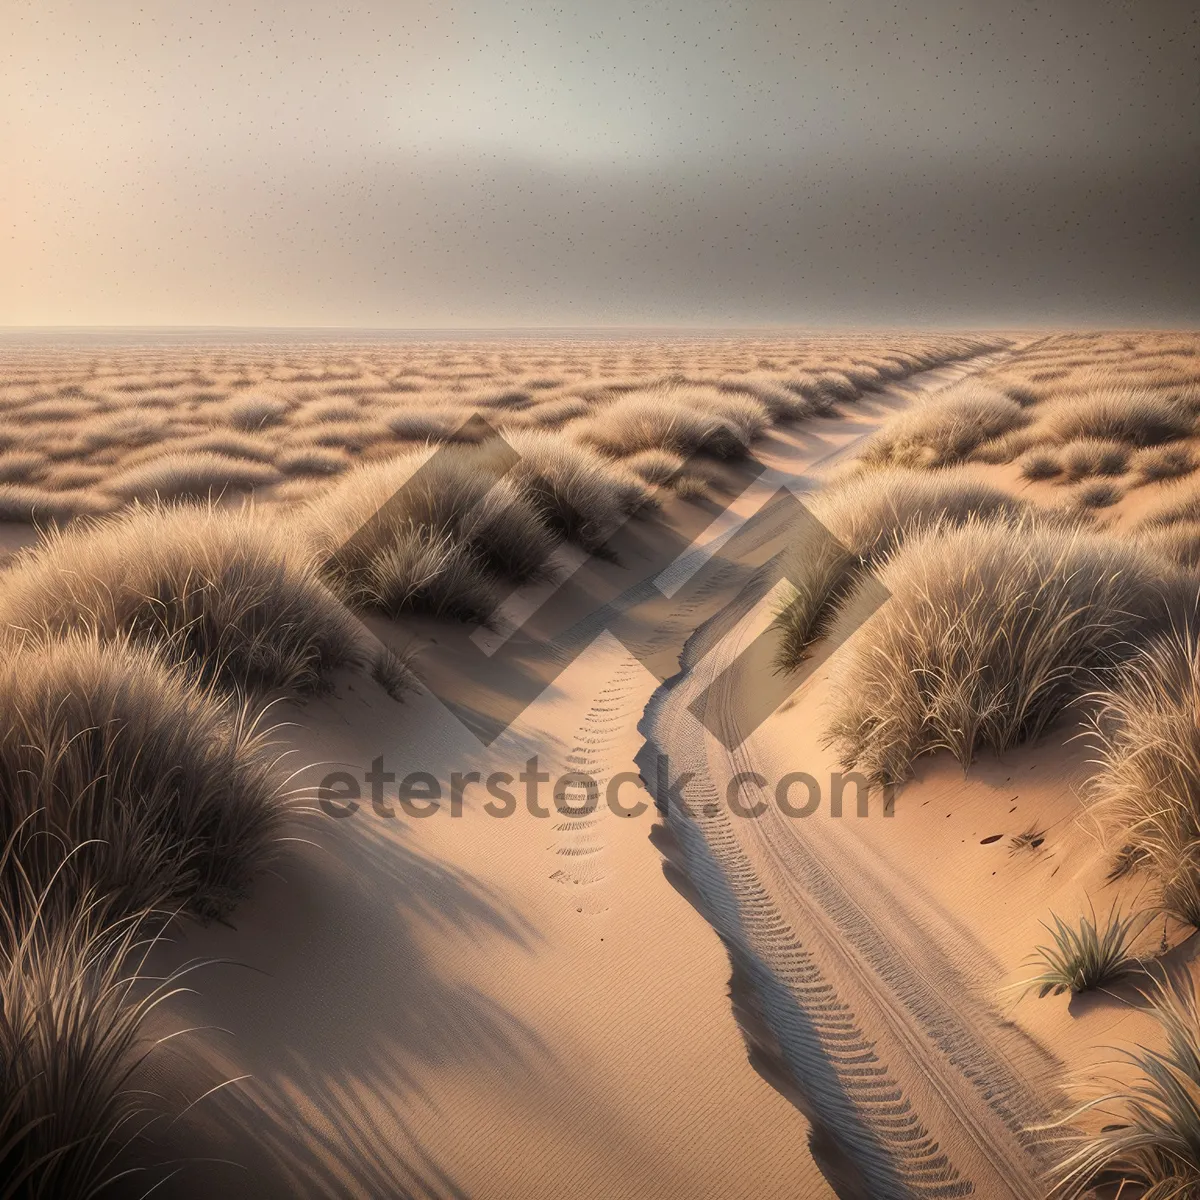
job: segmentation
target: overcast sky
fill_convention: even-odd
[[[1188,0],[552,0],[303,0],[0,0],[0,324],[163,324],[412,327],[504,326],[1021,323],[1194,324],[1200,315],[1200,9]]]

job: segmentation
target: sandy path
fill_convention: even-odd
[[[522,802],[503,820],[487,814],[482,786],[467,786],[460,815],[383,818],[373,813],[366,784],[361,809],[350,819],[315,818],[295,833],[303,839],[237,915],[237,929],[186,930],[171,956],[233,960],[202,971],[182,1021],[212,1027],[194,1042],[206,1067],[193,1079],[162,1071],[194,1094],[225,1078],[239,1079],[194,1109],[180,1129],[180,1151],[238,1163],[197,1166],[172,1184],[183,1194],[244,1196],[703,1197],[831,1197],[833,1191],[809,1150],[810,1127],[794,1102],[759,1073],[775,1074],[773,1056],[756,1051],[751,1065],[743,1033],[761,1014],[729,1003],[730,957],[696,907],[635,772],[639,720],[660,679],[675,669],[683,636],[724,604],[754,562],[750,553],[676,602],[639,577],[637,558],[655,562],[651,535],[631,529],[620,568],[604,568],[565,597],[553,652],[582,651],[560,674],[529,658],[537,696],[503,736],[485,748],[427,691],[398,706],[367,682],[346,680],[335,696],[276,713],[295,724],[286,737],[300,762],[322,761],[297,781],[311,785],[334,768],[362,774],[377,757],[393,773],[430,772],[446,788],[453,772],[518,772],[532,753],[548,775],[586,770],[603,788],[624,772],[621,802],[647,801],[646,812],[626,818],[603,804],[590,816],[532,815]],[[958,377],[952,367],[867,399],[843,419],[815,422],[788,435],[793,478],[854,442],[918,389]],[[481,713],[503,710],[512,669],[458,690]],[[761,483],[733,503],[747,517],[761,501]],[[438,693],[454,693],[451,654]],[[397,784],[386,783],[379,799],[395,809]],[[701,529],[709,518],[693,504],[685,510]],[[634,658],[606,627],[643,651]],[[428,641],[444,638],[444,628],[426,623]],[[659,648],[659,676],[645,668]]]
[[[1044,1115],[1036,1087],[1051,1066],[1047,1055],[996,1011],[988,994],[996,963],[983,944],[922,889],[922,847],[914,823],[884,816],[882,796],[873,798],[871,818],[908,839],[907,870],[894,868],[895,855],[878,854],[849,820],[829,817],[827,799],[812,820],[785,816],[774,802],[773,783],[789,771],[805,771],[827,784],[837,763],[819,744],[818,732],[775,718],[728,751],[743,705],[741,691],[771,664],[750,659],[729,672],[769,620],[769,607],[746,597],[743,618],[726,636],[692,638],[680,675],[657,695],[644,725],[652,748],[672,758],[672,772],[695,771],[688,813],[674,806],[670,821],[707,914],[730,945],[755,993],[784,1076],[819,1130],[825,1170],[844,1196],[1041,1196],[1036,1161],[1020,1131]],[[815,465],[786,433],[778,433],[759,456],[804,491],[854,448],[856,437]],[[743,772],[745,804],[768,801],[757,819],[739,818],[724,801],[730,781]],[[705,724],[688,710],[699,697]]]

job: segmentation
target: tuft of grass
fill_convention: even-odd
[[[46,469],[47,461],[44,455],[36,451],[20,451],[18,452],[0,453],[0,483],[28,483],[36,480]]]
[[[1069,443],[1061,450],[1061,460],[1065,469],[1067,480],[1071,482],[1095,476],[1120,476],[1128,470],[1131,451],[1128,446],[1120,442],[1093,438],[1089,438]]]
[[[292,406],[289,401],[271,392],[248,391],[240,394],[228,403],[222,414],[226,422],[234,429],[246,432],[256,432],[282,422]]]
[[[281,451],[275,458],[275,466],[286,475],[305,475],[328,476],[342,473],[352,463],[349,455],[343,450],[313,446]]]
[[[400,700],[418,685],[418,678],[412,666],[412,656],[401,656],[389,647],[381,647],[373,659],[370,670],[371,676],[393,700]]]
[[[1109,386],[1096,390],[1056,397],[1046,403],[1041,410],[1040,424],[1051,436],[1063,442],[1094,438],[1120,442],[1133,447],[1153,446],[1187,437],[1194,432],[1195,418],[1192,413],[1166,396],[1148,389]]]
[[[113,507],[113,502],[97,492],[89,490],[71,490],[57,491],[35,486],[12,484],[0,484],[0,521],[46,524],[59,524],[72,521],[80,517],[94,515],[108,511]]]
[[[189,453],[167,453],[158,458],[115,474],[105,481],[104,487],[106,491],[125,500],[170,500],[190,498],[204,499],[218,496],[227,491],[247,490],[277,482],[282,477],[273,466],[215,453],[202,451]]]
[[[567,396],[539,403],[528,412],[528,418],[531,426],[541,428],[557,428],[569,421],[588,415],[592,407],[583,397]]]
[[[300,426],[288,433],[287,444],[297,448],[319,447],[354,452],[361,451],[377,443],[392,441],[393,436],[387,425],[379,421],[359,419],[355,420],[317,422],[310,426]]]
[[[1167,489],[1167,497],[1164,503],[1141,520],[1136,527],[1139,532],[1165,528],[1180,524],[1200,523],[1200,490],[1191,485],[1179,488]]]
[[[356,621],[322,581],[315,558],[286,528],[252,512],[208,507],[138,507],[91,524],[48,533],[40,544],[23,552],[8,571],[0,598],[0,635],[49,640],[83,627],[100,637],[152,643],[200,677],[251,697],[280,689],[305,692],[319,689],[337,667],[363,664],[363,635]]]
[[[648,450],[667,450],[687,457],[705,452],[720,458],[740,458],[747,453],[753,434],[750,427],[735,418],[733,404],[727,404],[722,408],[690,403],[687,392],[673,384],[659,389],[624,394],[586,419],[570,423],[566,428],[573,437],[614,457],[626,457]]]
[[[1052,449],[1036,448],[1026,453],[1020,461],[1021,476],[1029,481],[1040,481],[1059,477],[1063,472],[1063,464],[1058,453]]]
[[[1111,685],[1099,695],[1100,707],[1092,725],[1100,760],[1090,786],[1097,810],[1131,857],[1155,879],[1161,906],[1183,921],[1200,927],[1200,724],[1200,650],[1193,632],[1178,628],[1141,648],[1122,668]]]
[[[906,779],[916,757],[946,748],[966,767],[981,748],[1000,752],[1035,736],[1097,684],[1097,673],[1131,654],[1136,645],[1171,625],[1172,606],[1184,603],[1185,592],[1164,561],[1137,543],[1076,529],[970,520],[956,529],[930,529],[907,540],[877,571],[891,598],[863,623],[852,592],[831,633],[840,643],[862,626],[839,656],[833,688],[835,699],[829,739],[840,747],[842,758],[882,784]]]
[[[715,382],[722,391],[747,394],[763,406],[773,422],[789,422],[819,415],[823,407],[821,403],[802,394],[803,381],[793,381],[770,375],[747,374],[742,376],[725,377]]]
[[[398,410],[387,418],[387,425],[393,435],[402,440],[425,442],[440,442],[450,440],[475,440],[471,435],[474,425],[466,424],[471,411],[457,408],[429,408],[407,407]]]
[[[1011,838],[1009,843],[1010,853],[1015,854],[1025,850],[1035,850],[1041,847],[1045,840],[1045,831],[1036,826],[1032,826],[1020,834]]]
[[[651,488],[624,464],[602,458],[562,434],[544,430],[506,431],[502,444],[520,457],[506,475],[534,503],[548,526],[593,552],[605,551],[609,539],[628,518],[656,505]],[[485,454],[489,445],[503,447],[501,442],[484,445]]]
[[[1043,927],[1050,933],[1053,944],[1036,946],[1032,961],[1041,965],[1043,969],[1024,984],[1026,990],[1037,990],[1040,998],[1050,994],[1059,995],[1067,991],[1077,994],[1104,987],[1121,979],[1139,968],[1139,962],[1130,952],[1129,945],[1145,927],[1147,915],[1135,913],[1123,915],[1115,906],[1105,921],[1099,922],[1093,909],[1090,916],[1081,916],[1077,928],[1051,913],[1053,926],[1043,922]]]
[[[1200,568],[1200,520],[1195,520],[1146,529],[1137,529],[1136,534],[1138,539],[1159,554],[1185,570],[1194,572]]]
[[[118,1180],[147,1169],[132,1166],[126,1155],[164,1113],[155,1094],[134,1086],[134,1076],[155,1048],[143,1029],[151,1014],[180,990],[178,973],[159,979],[147,976],[144,967],[148,946],[139,932],[143,922],[136,918],[102,924],[86,899],[66,919],[48,922],[35,894],[17,909],[33,918],[19,922],[10,910],[0,909],[0,1200],[71,1200],[105,1194]],[[0,875],[11,875],[10,846],[0,861]]]
[[[1083,1200],[1101,1187],[1113,1195],[1135,1195],[1145,1200],[1186,1200],[1200,1194],[1200,1010],[1191,978],[1181,974],[1169,979],[1157,980],[1148,994],[1151,1010],[1162,1031],[1165,1049],[1143,1047],[1121,1051],[1122,1060],[1139,1071],[1140,1078],[1107,1081],[1102,1095],[1080,1106],[1051,1128],[1059,1132],[1060,1158],[1053,1171],[1051,1195],[1066,1200]]]
[[[892,553],[908,537],[927,528],[957,526],[973,518],[1021,519],[1027,506],[992,486],[953,470],[931,474],[913,469],[893,468],[854,477],[817,495],[810,504],[811,520],[803,524],[783,563],[792,588],[776,619],[782,634],[777,664],[788,670],[798,665],[834,610],[863,571]]]
[[[1090,510],[1111,507],[1120,501],[1125,492],[1119,485],[1103,480],[1097,480],[1079,486],[1074,493],[1075,503],[1081,508]]]
[[[709,481],[701,475],[693,474],[679,476],[672,485],[672,489],[677,496],[686,500],[697,500],[706,497],[709,492]]]
[[[480,621],[488,620],[497,602],[497,576],[519,583],[544,576],[556,539],[538,508],[514,482],[499,477],[483,448],[465,446],[422,451],[356,468],[302,511],[297,526],[320,557],[328,578],[345,599],[394,614],[409,608]]]
[[[643,451],[623,460],[623,465],[648,483],[654,485],[667,485],[678,476],[685,464],[685,459],[680,455],[666,450],[656,449]]]
[[[979,383],[964,382],[935,393],[923,402],[891,419],[868,440],[860,459],[868,467],[902,467],[939,468],[963,461],[984,444],[1029,424],[1029,415],[1022,407],[1003,393]]]
[[[201,687],[149,647],[73,633],[59,641],[11,645],[0,668],[0,840],[13,847],[0,888],[7,911],[15,913],[27,886],[41,897],[53,883],[55,908],[74,912],[87,897],[114,919],[151,910],[189,913],[204,919],[225,917],[269,859],[284,815],[279,781],[264,738],[245,708]]]
[[[1194,472],[1200,464],[1188,446],[1178,444],[1144,448],[1136,453],[1133,460],[1133,468],[1142,484],[1184,477]]]

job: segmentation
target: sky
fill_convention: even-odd
[[[1187,0],[490,0],[210,0],[0,0],[0,325],[182,325],[410,328],[650,326],[1194,325],[1200,315],[1200,9]]]

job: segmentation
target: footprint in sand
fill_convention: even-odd
[[[578,772],[596,783],[595,804],[589,805],[589,787],[582,780],[566,786],[553,823],[554,839],[550,846],[557,862],[549,878],[564,886],[567,902],[583,915],[599,915],[609,908],[605,856],[605,828],[614,815],[604,802],[604,787],[618,769],[628,769],[624,764],[614,764],[615,753],[621,734],[627,731],[637,715],[635,689],[640,669],[633,663],[616,674],[607,687],[598,694],[575,737],[573,748],[564,761],[563,773]],[[579,815],[570,815],[569,809],[577,810]]]

